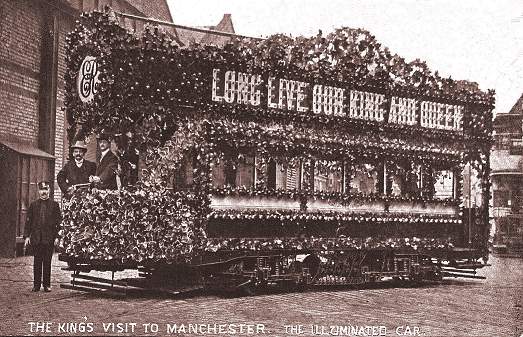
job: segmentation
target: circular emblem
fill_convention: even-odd
[[[80,98],[82,102],[91,102],[98,90],[99,84],[100,82],[98,78],[99,74],[97,62],[95,57],[90,56],[86,56],[83,61],[81,65],[78,73],[77,82],[77,90]]]

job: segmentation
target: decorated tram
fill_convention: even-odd
[[[60,233],[61,258],[73,272],[73,286],[87,285],[77,280],[90,271],[140,270],[143,280],[161,280],[171,284],[190,283],[212,288],[252,290],[274,286],[306,287],[336,285],[356,285],[390,280],[440,280],[446,276],[474,276],[475,270],[487,264],[489,180],[489,156],[491,144],[493,92],[482,92],[473,83],[440,77],[419,60],[408,63],[379,44],[370,33],[360,29],[341,28],[330,34],[294,39],[279,34],[266,39],[233,39],[222,47],[195,45],[180,47],[166,30],[148,25],[139,33],[125,29],[113,12],[84,14],[68,38],[65,108],[69,126],[69,140],[88,139],[100,131],[113,133],[120,162],[122,187],[118,190],[80,189],[63,203],[64,219]],[[474,198],[476,207],[471,207],[471,185],[480,186]],[[89,275],[84,280],[100,280]]]

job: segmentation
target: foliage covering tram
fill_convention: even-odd
[[[489,162],[492,124],[493,92],[483,93],[472,84],[439,77],[418,60],[408,63],[379,44],[367,31],[343,28],[325,36],[292,39],[278,34],[265,40],[235,40],[222,47],[202,46],[178,47],[164,30],[148,26],[139,34],[124,29],[110,12],[85,14],[68,38],[66,110],[70,140],[103,131],[116,133],[124,186],[120,191],[82,190],[64,202],[64,220],[61,232],[61,257],[75,271],[137,269],[181,279],[193,275],[211,286],[266,286],[272,284],[325,285],[359,284],[387,279],[441,280],[447,267],[459,271],[482,266],[486,261],[488,232]],[[473,185],[476,208],[471,205]]]

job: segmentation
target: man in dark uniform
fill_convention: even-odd
[[[24,231],[25,245],[31,245],[34,253],[34,261],[33,272],[34,280],[32,292],[39,291],[42,284],[45,292],[51,292],[51,261],[55,242],[62,217],[58,203],[50,198],[50,187],[49,182],[38,182],[38,189],[39,199],[30,204],[27,214],[27,218]]]
[[[60,171],[57,176],[57,181],[61,190],[64,195],[71,195],[74,191],[77,184],[82,184],[89,183],[89,177],[96,174],[96,164],[84,159],[85,154],[87,151],[87,147],[83,141],[76,141],[74,145],[71,147],[74,160],[68,161]]]
[[[118,159],[116,155],[110,151],[111,141],[111,136],[105,133],[103,133],[98,136],[98,144],[101,151],[101,157],[96,170],[96,175],[90,178],[89,181],[95,183],[95,186],[102,189],[118,189],[117,181],[118,169]]]

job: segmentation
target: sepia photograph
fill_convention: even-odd
[[[523,2],[519,0],[333,0],[199,1],[177,0],[0,0],[0,336],[265,336],[269,337],[334,336],[523,337]]]

